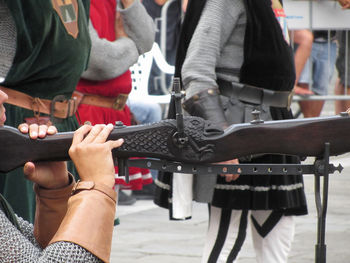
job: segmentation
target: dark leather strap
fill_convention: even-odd
[[[289,108],[291,102],[292,96],[292,92],[282,91],[275,91],[261,88],[236,82],[230,82],[223,80],[218,80],[217,82],[219,86],[220,94],[229,97],[235,97],[243,102],[260,105],[264,105],[268,106],[284,108]]]
[[[119,93],[116,97],[109,97],[92,94],[86,94],[76,91],[74,91],[71,97],[77,101],[77,105],[82,104],[86,104],[100,107],[111,108],[120,111],[124,109],[126,102],[128,98],[128,94]]]
[[[64,119],[74,115],[77,107],[74,99],[66,99],[65,96],[61,95],[56,96],[53,100],[44,99],[36,97],[31,96],[22,92],[1,86],[0,85],[0,89],[8,95],[8,98],[5,103],[13,105],[30,110],[33,110],[35,116],[39,116],[41,113],[51,115],[54,117]]]

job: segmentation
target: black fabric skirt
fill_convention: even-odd
[[[275,210],[283,212],[286,215],[300,215],[307,214],[306,197],[305,199],[303,179],[302,175],[241,175],[237,180],[230,182],[226,182],[224,177],[218,176],[213,198],[212,205],[225,209],[254,210]],[[298,163],[298,158],[293,156],[271,155],[264,155],[264,156],[252,159],[250,163],[263,164]]]
[[[218,176],[212,201],[213,205],[221,208],[232,209],[267,210],[280,210],[286,215],[300,215],[307,214],[307,208],[304,190],[303,175],[242,175],[237,180],[230,182],[226,182],[224,177]],[[293,118],[292,112],[284,108],[279,108],[269,107],[262,105],[252,105],[240,102],[235,98],[228,99],[224,98],[223,103],[224,110],[226,117],[231,124],[238,123],[246,123],[252,120],[251,112],[254,108],[260,110],[262,120],[280,120]],[[295,156],[277,155],[264,155],[257,158],[250,159],[249,163],[266,164],[296,164],[300,163],[300,158]],[[240,163],[248,163],[241,160]]]

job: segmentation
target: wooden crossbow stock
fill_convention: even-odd
[[[350,151],[349,135],[350,131],[350,116],[340,116],[274,121],[255,124],[237,124],[223,130],[198,117],[184,117],[184,130],[179,134],[176,120],[170,119],[147,125],[126,126],[116,125],[108,139],[115,140],[119,138],[124,138],[124,144],[119,148],[113,151],[114,156],[120,160],[126,160],[133,157],[142,157],[165,161],[169,163],[174,162],[178,163],[191,164],[195,167],[202,164],[209,164],[256,154],[285,154],[303,157],[313,156],[318,157],[323,157],[325,143],[330,143],[330,155],[339,155]],[[7,172],[22,165],[28,161],[40,161],[69,160],[68,151],[72,141],[73,132],[65,132],[50,136],[43,139],[32,140],[26,135],[21,134],[17,129],[4,125],[0,130],[0,172]]]

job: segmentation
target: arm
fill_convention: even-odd
[[[35,166],[33,163],[26,163],[24,171],[28,179],[36,183],[36,191],[39,202],[35,222],[34,234],[39,244],[44,248],[49,243],[47,250],[62,246],[61,242],[67,242],[77,244],[80,250],[86,250],[105,262],[109,261],[114,219],[116,194],[113,189],[114,183],[114,167],[111,150],[122,145],[122,140],[104,142],[113,128],[113,125],[98,125],[94,127],[84,125],[74,133],[72,145],[69,151],[70,156],[76,166],[81,179],[80,183],[75,184],[67,175],[67,170],[65,162],[42,163]],[[41,125],[38,132],[37,125],[30,125],[29,132],[32,139],[45,137],[46,132],[57,133],[55,129],[47,129]],[[28,129],[27,125],[23,125],[19,128],[25,133]],[[65,253],[60,253],[64,262]]]
[[[91,23],[89,23],[89,30],[92,44],[88,69],[82,74],[82,78],[98,81],[111,79],[121,75],[137,62],[139,55],[151,50],[154,40],[154,34],[155,34],[153,21],[144,8],[138,1],[135,2],[132,0],[125,9],[121,9],[119,13],[116,16],[116,41],[109,41],[106,39],[100,37]]]
[[[0,251],[2,262],[25,262],[37,262],[67,262],[67,259],[65,255],[70,255],[71,261],[79,262],[96,263],[103,262],[95,256],[83,248],[75,244],[66,242],[62,242],[49,246],[43,250],[36,242],[33,235],[33,226],[19,217],[18,219],[21,230],[20,233],[10,222],[0,209]]]
[[[198,116],[211,121],[225,129],[228,125],[219,97],[218,86],[216,82],[217,77],[216,72],[216,68],[225,65],[220,65],[220,59],[224,51],[224,46],[230,38],[232,40],[232,35],[239,19],[244,13],[244,6],[242,1],[212,1],[208,0],[206,4],[189,46],[182,70],[183,81],[186,91],[186,100],[184,104],[185,108],[191,115]],[[238,175],[228,174],[225,180],[230,181],[238,178]],[[224,163],[231,164],[237,164],[238,160],[234,159]],[[234,68],[234,64],[231,60],[227,68]],[[233,58],[238,63],[241,57],[237,56]],[[239,38],[239,35],[234,37]]]
[[[350,0],[338,0],[339,4],[341,5],[343,9],[349,9],[350,7]]]
[[[216,73],[216,69],[219,65],[220,60],[223,53],[223,48],[233,34],[239,18],[244,11],[244,6],[242,1],[213,1],[209,0],[206,4],[189,46],[182,70],[182,78],[184,86],[186,90],[186,100],[184,104],[186,109],[191,115],[198,116],[211,121],[223,127],[228,126],[219,98],[218,86],[216,82],[217,77]],[[241,65],[241,57],[233,57],[237,62],[237,67]],[[232,68],[235,62],[229,61],[230,65],[225,66],[228,68]],[[236,36],[237,39],[245,36]]]
[[[126,34],[134,41],[137,46],[138,51],[139,55],[140,55],[151,50],[154,42],[155,34],[155,26],[152,18],[148,14],[144,6],[140,2],[139,0],[123,0],[118,6],[118,10],[121,14]],[[125,4],[126,1],[129,4]]]
[[[36,195],[36,212],[34,226],[34,235],[37,241],[42,248],[45,248],[52,237],[57,230],[67,210],[67,204],[73,185],[74,180],[73,176],[68,174],[67,167],[65,162],[60,162],[42,163],[35,165],[31,162],[27,162],[24,166],[24,173],[27,179],[35,183],[34,188]],[[52,135],[57,133],[57,129],[53,126],[40,125],[34,124],[28,126],[28,124],[19,124],[19,130],[24,134],[28,134],[32,140],[41,139],[45,138],[47,134]]]
[[[224,47],[235,28],[238,20],[244,11],[244,6],[242,1],[218,1],[208,0],[202,14],[196,29],[192,37],[183,66],[181,74],[183,83],[186,90],[186,99],[187,99],[200,92],[212,88],[218,88],[216,81],[217,76],[215,70],[218,65]],[[238,61],[243,58],[237,58],[238,66],[241,66],[242,61]],[[234,64],[235,60],[229,63]]]
[[[11,67],[14,58],[16,53],[16,37],[17,33],[16,30],[16,26],[11,14],[6,5],[2,0],[0,0],[0,48],[1,46],[0,53],[1,62],[0,65],[0,82],[2,82],[1,79],[5,78]]]
[[[113,129],[113,125],[97,125],[93,127],[86,125],[79,128],[74,134],[72,144],[69,150],[69,154],[76,167],[81,180],[74,187],[72,191],[72,195],[69,199],[67,207],[67,211],[58,230],[50,241],[50,246],[64,241],[76,244],[84,248],[105,262],[109,262],[112,240],[114,222],[116,199],[116,193],[113,188],[115,183],[114,174],[114,164],[111,151],[115,148],[119,147],[123,142],[122,138],[116,141],[106,141],[110,133]]]
[[[116,40],[112,42],[105,39],[99,37],[96,31],[90,21],[89,26],[89,30],[92,44],[89,63],[88,68],[82,75],[83,78],[91,80],[99,81],[111,79],[121,75],[131,66],[136,63],[139,56],[138,50],[136,45],[134,41],[127,37],[121,37]]]
[[[66,242],[62,242],[46,247],[49,240],[57,230],[67,210],[67,201],[70,196],[72,183],[69,184],[65,162],[42,163],[37,165],[29,162],[25,165],[24,170],[26,177],[36,183],[37,195],[39,187],[41,192],[37,197],[37,211],[34,230],[32,225],[21,218],[17,218],[19,228],[17,229],[9,220],[0,209],[0,252],[2,260],[9,262],[23,262],[24,260],[32,262],[47,262],[51,261],[60,262],[66,262],[68,254],[71,261],[94,262],[101,262],[98,258],[82,247],[72,243]],[[46,126],[30,125],[22,124],[19,128],[24,133],[29,133],[32,140],[39,138],[44,138],[46,134],[55,134],[57,131],[52,125],[48,130]]]

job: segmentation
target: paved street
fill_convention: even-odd
[[[112,262],[127,263],[173,263],[177,262],[186,263],[193,263],[200,262],[200,258],[207,225],[207,210],[206,205],[193,203],[193,219],[186,221],[169,221],[167,211],[154,205],[151,201],[138,201],[134,206],[122,206],[117,209],[121,222],[115,229],[112,253]],[[345,263],[350,262],[350,190],[350,154],[331,159],[334,164],[341,162],[345,169],[341,174],[337,173],[330,175],[329,196],[326,231],[327,257],[327,262],[336,263]],[[317,222],[314,193],[314,176],[305,176],[305,183],[309,209],[309,215],[296,218],[296,234],[289,262],[302,263],[315,262],[316,226]],[[241,253],[241,263],[255,262],[250,236],[249,234]]]

